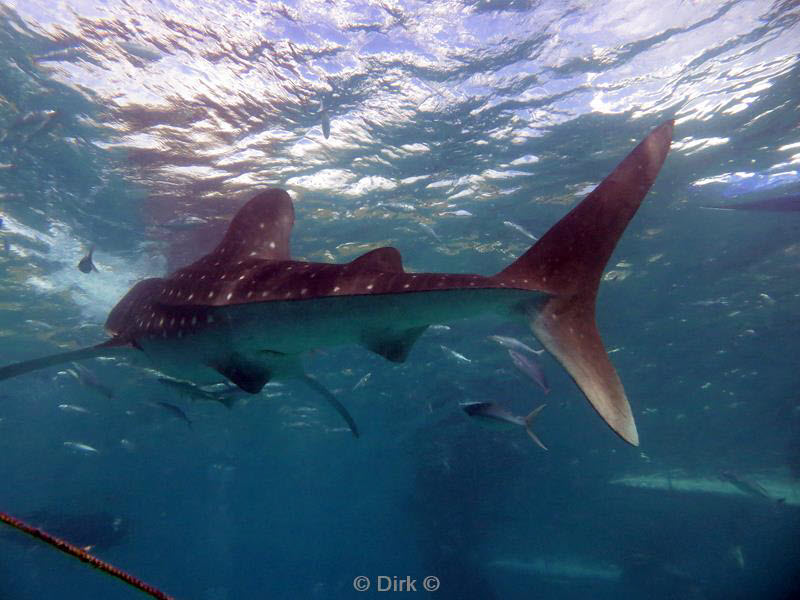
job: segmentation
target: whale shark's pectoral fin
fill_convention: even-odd
[[[403,330],[391,330],[365,331],[361,337],[361,344],[369,350],[378,354],[390,361],[400,363],[405,361],[413,345],[429,326],[424,326],[411,328]]]
[[[304,373],[300,377],[308,386],[323,396],[329,403],[339,414],[346,422],[354,437],[359,437],[359,432],[356,423],[348,411],[335,396],[335,395],[316,380]]]
[[[261,365],[249,360],[237,353],[233,353],[225,359],[211,366],[241,389],[252,394],[258,394],[271,378],[271,374],[268,369]]]

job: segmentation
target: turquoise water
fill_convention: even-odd
[[[523,326],[486,317],[427,331],[401,366],[354,346],[312,353],[303,362],[351,411],[363,434],[355,441],[318,397],[292,380],[228,408],[182,397],[137,366],[111,360],[84,363],[112,396],[77,381],[64,365],[2,382],[0,392],[0,509],[50,530],[181,599],[381,597],[382,578],[416,579],[417,594],[441,598],[788,598],[799,588],[800,407],[797,391],[800,219],[797,212],[715,211],[705,206],[797,195],[800,154],[798,8],[792,2],[608,2],[600,9],[580,2],[189,3],[66,2],[58,9],[39,1],[3,3],[0,15],[0,306],[0,365],[101,342],[106,314],[135,281],[179,268],[214,247],[235,209],[265,186],[288,188],[298,212],[291,250],[298,260],[344,262],[376,246],[396,246],[409,270],[493,274],[519,256],[540,235],[601,180],[657,123],[676,118],[673,148],[655,185],[615,251],[598,296],[597,323],[630,399],[642,443],[629,447],[603,424],[553,357],[539,357],[552,391],[548,395],[515,369],[506,351],[486,337],[505,334],[540,348]],[[0,530],[0,598],[135,598],[138,592],[9,529]],[[465,416],[458,403],[498,400],[517,415],[548,402],[533,427],[550,451],[535,447],[522,429],[491,431]],[[98,272],[84,275],[75,265],[93,244]],[[187,423],[157,402],[178,406],[192,422]],[[427,576],[440,579],[437,592],[421,590]],[[357,576],[369,577],[370,591],[354,591]],[[330,137],[322,135],[322,105],[330,122]]]

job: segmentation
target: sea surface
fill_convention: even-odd
[[[291,246],[297,260],[344,262],[381,245],[397,247],[408,270],[489,275],[501,271],[602,180],[636,143],[662,121],[676,119],[674,142],[661,174],[610,260],[596,302],[599,329],[625,387],[639,428],[640,447],[629,446],[604,424],[560,365],[546,352],[537,358],[552,388],[546,395],[488,335],[510,336],[541,349],[524,325],[490,317],[437,324],[422,335],[404,364],[394,364],[358,346],[327,349],[304,356],[305,368],[349,407],[363,434],[354,440],[322,399],[297,381],[280,382],[233,405],[190,399],[124,360],[86,360],[87,375],[68,363],[0,383],[0,509],[75,543],[177,598],[202,600],[303,599],[428,596],[439,599],[789,599],[800,591],[800,211],[714,210],[707,207],[791,197],[788,208],[800,206],[800,9],[794,1],[393,1],[3,1],[0,16],[0,365],[102,342],[106,314],[137,279],[168,274],[212,249],[237,208],[265,187],[288,189],[298,213]],[[141,593],[41,543],[0,524],[0,599],[139,598]],[[459,404],[494,401],[519,416],[546,402],[532,426],[549,451],[536,447],[522,428],[490,430],[465,414]],[[92,246],[97,272],[82,273],[76,265]],[[367,577],[369,591],[356,591],[357,577]],[[417,591],[396,591],[403,580]]]

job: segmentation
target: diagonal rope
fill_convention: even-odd
[[[174,598],[164,593],[124,571],[90,554],[83,549],[28,524],[5,513],[0,512],[0,520],[13,527],[31,536],[41,540],[70,555],[108,574],[113,576],[159,600],[174,600]]]

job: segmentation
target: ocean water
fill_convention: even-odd
[[[625,387],[639,428],[640,447],[625,444],[599,419],[562,367],[547,352],[538,358],[552,388],[546,396],[487,335],[509,335],[541,348],[523,325],[489,317],[443,324],[424,333],[403,365],[391,363],[359,347],[330,348],[304,357],[305,367],[350,409],[363,434],[355,441],[320,398],[293,380],[227,407],[188,399],[124,360],[85,361],[98,384],[81,384],[68,364],[0,382],[0,509],[74,542],[177,598],[207,600],[431,596],[439,599],[789,598],[800,589],[800,408],[798,362],[800,355],[800,212],[710,210],[705,207],[798,195],[800,158],[800,11],[796,2],[561,2],[551,1],[334,2],[42,1],[0,3],[0,365],[99,343],[107,313],[137,279],[167,274],[213,248],[237,208],[265,186],[289,189],[297,212],[291,253],[301,260],[343,262],[377,246],[396,246],[409,270],[491,274],[505,267],[591,190],[642,137],[664,120],[676,118],[674,142],[663,169],[608,265],[596,304],[599,329]],[[0,599],[136,598],[142,593],[0,524]],[[535,447],[522,429],[490,430],[463,414],[460,402],[500,402],[516,415],[547,402],[533,427],[550,450]],[[98,272],[83,274],[75,266],[92,245]],[[416,592],[380,591],[407,578],[415,581]],[[367,577],[370,590],[355,591],[356,577]],[[437,577],[438,590],[424,591],[425,577]],[[182,409],[190,424],[160,402]]]

